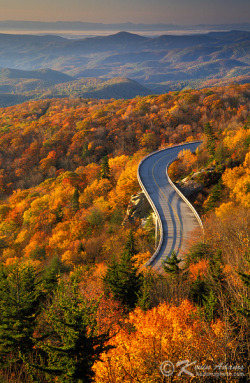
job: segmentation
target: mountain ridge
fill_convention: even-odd
[[[28,71],[16,69],[8,68],[0,68],[0,79],[40,79],[49,82],[54,83],[58,83],[65,82],[73,80],[74,79],[70,76],[61,72],[53,70],[48,68],[40,69],[32,71]]]
[[[71,81],[67,81],[55,83],[35,78],[7,79],[1,77],[1,69],[0,71],[0,107],[12,106],[29,100],[37,100],[49,98],[81,98],[110,99],[114,98],[121,99],[129,99],[138,96],[146,96],[152,93],[151,90],[140,84],[136,81],[123,77],[119,77],[107,80],[88,78],[77,79],[71,78]],[[23,73],[24,71],[16,71]],[[31,70],[28,74],[32,73]]]
[[[57,29],[59,28],[67,30],[78,30],[82,28],[84,30],[94,30],[98,29],[103,30],[122,29],[127,28],[133,30],[163,30],[163,29],[170,30],[192,30],[204,28],[209,29],[215,30],[236,29],[246,29],[250,30],[250,22],[223,24],[205,24],[189,25],[185,25],[158,23],[149,24],[128,22],[122,23],[107,23],[107,24],[98,22],[70,21],[64,21],[46,22],[36,21],[14,20],[2,20],[0,23],[0,28],[7,28],[28,29],[32,30],[37,29]]]
[[[226,32],[214,32],[203,34],[176,36],[167,34],[156,37],[147,37],[126,31],[122,31],[106,36],[90,37],[82,39],[68,39],[55,36],[16,35],[0,34],[0,67],[20,70],[33,71],[24,82],[20,80],[18,84],[13,81],[0,82],[0,92],[5,93],[14,92],[14,94],[33,92],[31,96],[35,97],[34,92],[37,86],[37,98],[41,96],[51,86],[56,84],[89,78],[97,79],[104,83],[116,78],[124,77],[138,82],[136,87],[131,83],[131,97],[135,97],[134,90],[138,88],[139,96],[143,91],[154,93],[165,93],[171,90],[179,90],[194,86],[199,89],[205,81],[209,87],[209,82],[214,83],[239,81],[244,84],[250,75],[250,31],[233,30]],[[48,79],[36,70],[49,70],[58,71],[47,73]],[[119,92],[117,97],[128,98],[130,93],[126,88],[125,95]],[[77,97],[82,94],[77,85],[75,90],[75,84],[73,88]],[[70,87],[65,87],[65,96],[68,96]],[[58,92],[50,89],[50,95]],[[108,93],[112,97],[112,93],[105,91],[105,98]],[[117,88],[113,94],[117,95]],[[99,97],[99,90],[95,95]]]

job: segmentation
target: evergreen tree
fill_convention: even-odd
[[[216,202],[220,200],[221,199],[222,185],[222,181],[220,180],[213,188],[211,193],[210,194],[206,204],[206,211],[208,211],[215,207]]]
[[[149,273],[148,275],[144,276],[141,288],[138,295],[138,305],[142,310],[146,311],[150,308],[151,304],[151,300],[150,291],[152,284],[152,277]]]
[[[138,300],[138,295],[142,285],[142,276],[139,272],[138,268],[134,265],[134,257],[137,252],[134,237],[131,229],[129,233],[125,246],[124,251],[121,256],[119,262],[113,259],[111,263],[108,268],[107,272],[103,279],[105,291],[108,293],[112,293],[113,297],[127,307],[133,310]]]
[[[103,178],[109,179],[110,177],[110,169],[108,156],[104,156],[106,157],[103,157],[101,164],[101,178],[105,179]]]
[[[216,140],[214,130],[210,123],[209,122],[204,125],[204,133],[206,134],[207,138],[207,147],[210,154],[212,157],[215,153],[215,144]]]
[[[199,274],[197,278],[191,285],[190,288],[189,296],[190,300],[197,304],[204,309],[204,315],[207,321],[209,322],[213,319],[214,319],[216,312],[216,307],[218,302],[216,294],[211,288],[207,280],[201,278]]]
[[[82,151],[81,156],[84,161],[87,157],[88,157],[90,153],[88,149],[88,144],[86,143],[84,143],[82,149]]]
[[[112,292],[114,296],[114,298],[119,300],[119,294],[116,294],[116,288],[118,284],[119,286],[119,264],[115,257],[113,256],[108,266],[107,272],[103,278],[104,290],[107,295],[111,293]]]
[[[222,252],[223,251],[219,250],[211,256],[209,260],[209,274],[211,277],[211,283],[213,288],[221,291],[222,286],[225,280],[225,276],[223,270],[222,256]]]
[[[171,252],[171,256],[168,258],[167,256],[163,263],[163,267],[165,272],[169,274],[173,277],[175,277],[179,275],[180,271],[179,264],[181,261],[181,259],[178,259],[177,256],[176,252],[174,250]]]
[[[60,204],[55,211],[56,219],[56,223],[62,222],[63,218],[63,212],[62,205]]]
[[[203,307],[204,303],[209,295],[209,287],[207,282],[198,275],[197,279],[193,282],[192,283],[190,287],[189,297],[191,301],[197,304],[202,307]]]
[[[225,275],[223,271],[222,252],[221,250],[217,250],[217,251],[211,254],[209,260],[208,275],[206,279],[207,287],[207,296],[204,297],[203,304],[205,310],[205,314],[208,319],[212,319],[219,315],[221,308],[219,303],[222,296],[226,300],[227,294],[225,283]],[[228,304],[230,306],[229,301]]]
[[[203,304],[205,316],[206,318],[209,322],[214,319],[217,302],[217,298],[215,294],[211,289],[208,294],[203,296]]]
[[[190,289],[190,298],[193,302],[198,304],[202,307],[204,307],[205,316],[209,321],[217,315],[218,315],[219,305],[219,299],[222,295],[226,296],[225,285],[224,287],[225,277],[223,271],[222,254],[220,250],[216,251],[218,252],[213,253],[211,252],[209,256],[209,262],[208,273],[206,277],[202,278],[198,275],[197,279],[191,284]]]
[[[248,116],[247,120],[243,127],[244,130],[246,130],[250,129],[250,117]]]
[[[29,255],[31,259],[43,261],[46,257],[46,253],[45,246],[39,246],[37,245],[30,253],[30,255]]]
[[[62,261],[58,256],[54,256],[50,262],[49,267],[50,269],[54,270],[57,275],[60,275],[64,273],[68,273],[70,271],[70,267],[65,265]]]
[[[188,267],[190,264],[199,262],[201,258],[202,259],[208,259],[211,253],[211,249],[209,245],[205,243],[201,242],[199,242],[191,247],[187,255],[186,256],[185,263],[185,267]]]
[[[38,315],[40,311],[40,304],[43,298],[43,294],[40,285],[37,281],[35,271],[33,267],[16,264],[7,268],[2,266],[0,270],[0,365],[3,370],[7,369],[15,371],[22,371],[21,367],[29,357],[33,350],[34,343],[33,334],[36,324]]]
[[[135,240],[134,237],[133,232],[134,231],[130,230],[127,238],[127,242],[125,244],[124,250],[124,255],[126,255],[126,254],[131,258],[135,256],[138,252],[136,248]]]
[[[52,267],[47,267],[49,268],[46,268],[43,274],[42,285],[42,290],[43,288],[45,298],[47,297],[51,297],[54,293],[57,287],[59,279],[59,277],[58,273],[56,269]]]
[[[57,381],[63,383],[89,383],[93,381],[94,373],[92,369],[93,365],[103,352],[112,347],[104,345],[109,339],[109,333],[98,334],[98,328],[96,319],[97,305],[86,301],[81,294],[79,288],[78,283],[74,277],[69,283],[61,283],[54,300],[47,314],[47,325],[50,330],[50,335],[47,339],[37,343],[38,349],[46,355],[43,365],[32,366],[44,372],[47,377],[57,377]]]

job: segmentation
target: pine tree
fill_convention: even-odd
[[[193,282],[192,283],[190,287],[189,297],[191,301],[197,304],[202,307],[203,307],[204,303],[209,295],[209,287],[207,282],[198,275],[197,279]]]
[[[8,369],[12,372],[12,366],[14,371],[23,370],[21,367],[29,357],[33,350],[34,343],[33,334],[36,324],[38,315],[40,311],[40,304],[43,298],[43,294],[40,285],[37,281],[35,271],[33,267],[16,264],[7,268],[2,266],[0,272],[0,365],[3,369]]]
[[[213,286],[218,288],[218,290],[221,290],[222,285],[225,280],[225,276],[223,270],[222,256],[222,252],[223,251],[219,250],[211,256],[209,260],[209,273],[211,277],[211,282],[213,285]]]
[[[212,157],[215,153],[215,144],[216,140],[214,130],[210,123],[209,122],[204,125],[204,133],[206,134],[207,138],[207,147],[210,154]]]
[[[134,237],[131,229],[129,233],[125,246],[124,251],[121,256],[119,262],[113,259],[111,263],[108,268],[107,272],[103,279],[105,291],[112,294],[114,298],[119,301],[125,306],[130,309],[134,308],[138,300],[138,295],[142,285],[142,275],[140,274],[138,269],[135,265],[134,257],[137,252]]]
[[[168,258],[167,256],[163,263],[163,267],[165,272],[169,274],[173,277],[175,277],[179,275],[180,271],[179,264],[181,261],[181,259],[178,259],[177,256],[176,252],[174,250],[171,252],[171,256]]]
[[[116,295],[116,288],[118,284],[119,286],[119,264],[115,257],[113,256],[108,266],[107,272],[103,278],[104,290],[107,296],[109,293],[113,293],[114,298],[119,300],[120,295],[117,293]]]
[[[88,144],[86,143],[84,143],[82,149],[82,151],[81,156],[84,161],[87,157],[88,157],[90,153],[88,149]]]
[[[215,207],[216,202],[217,202],[221,199],[222,187],[222,181],[220,180],[213,188],[206,203],[206,211],[212,210],[211,209]]]
[[[104,179],[104,178],[109,179],[110,177],[110,169],[108,156],[104,156],[106,157],[103,157],[101,164],[101,178]]]
[[[203,304],[205,316],[208,322],[209,322],[214,319],[217,302],[217,299],[215,294],[211,289],[206,297],[205,295],[203,299]]]
[[[221,250],[217,250],[217,252],[211,254],[210,257],[209,262],[208,275],[206,279],[207,288],[207,292],[206,296],[204,296],[203,300],[203,304],[205,311],[206,318],[209,320],[219,315],[219,311],[221,310],[219,303],[222,296],[226,299],[227,293],[225,283],[225,275],[223,271],[222,252]]]
[[[56,221],[56,223],[62,222],[63,218],[63,212],[62,205],[60,204],[55,211]]]
[[[218,310],[220,309],[219,302],[222,295],[226,296],[225,285],[224,287],[225,276],[223,272],[222,254],[220,250],[213,252],[209,245],[200,243],[192,248],[187,256],[187,260],[186,264],[195,263],[200,259],[208,259],[209,263],[208,272],[206,276],[202,277],[198,276],[195,281],[191,283],[189,296],[192,301],[197,304],[204,309],[205,318],[209,321],[215,318],[218,314]]]
[[[151,304],[150,287],[151,289],[152,283],[152,279],[151,275],[148,275],[144,276],[141,288],[138,295],[138,301],[137,303],[140,308],[145,311],[146,311],[150,308]]]
[[[135,256],[138,252],[136,248],[135,240],[134,237],[133,232],[134,231],[130,230],[127,239],[127,241],[124,248],[125,249],[124,254],[126,254],[131,258]]]
[[[54,268],[53,267],[49,267],[44,270],[42,282],[42,290],[43,288],[45,298],[47,297],[51,297],[54,293],[57,287],[59,279],[58,271]]]
[[[75,278],[71,278],[69,283],[62,282],[59,286],[59,288],[54,300],[47,314],[47,325],[50,330],[50,335],[47,339],[37,343],[37,348],[45,354],[44,363],[33,367],[44,372],[47,377],[57,377],[57,381],[63,383],[89,383],[93,381],[94,375],[92,367],[96,360],[99,360],[100,355],[113,347],[105,345],[109,338],[109,333],[98,334],[98,328],[96,318],[97,309],[98,305],[91,302],[87,302],[80,293],[78,282]]]
[[[190,264],[199,262],[201,258],[202,259],[206,259],[210,257],[211,251],[210,245],[207,244],[202,242],[199,242],[191,247],[187,255],[186,256],[185,263],[185,267],[188,267]]]

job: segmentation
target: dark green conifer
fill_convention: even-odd
[[[14,370],[22,370],[21,366],[33,350],[34,343],[33,334],[36,324],[38,315],[40,311],[40,304],[43,298],[43,294],[40,285],[37,281],[35,271],[33,267],[16,264],[9,267],[1,267],[0,272],[0,365],[3,370],[6,368],[11,371],[13,366]]]
[[[217,302],[217,298],[215,294],[211,289],[207,294],[203,296],[203,304],[205,316],[206,320],[210,322],[210,321],[214,319],[216,308]]]
[[[199,262],[201,258],[202,259],[208,259],[210,255],[212,252],[210,247],[208,244],[201,242],[199,242],[191,247],[189,250],[188,254],[186,256],[185,263],[185,267],[188,267],[190,264]]]
[[[56,210],[55,212],[56,218],[56,223],[58,223],[62,221],[63,219],[63,211],[61,203]]]
[[[85,300],[80,292],[76,278],[72,278],[69,283],[61,283],[54,300],[47,314],[47,325],[50,330],[50,335],[47,339],[37,343],[37,348],[45,353],[44,363],[33,367],[45,373],[47,377],[57,377],[57,381],[63,383],[88,383],[93,382],[94,377],[94,373],[92,369],[93,365],[103,352],[112,347],[104,345],[109,339],[109,334],[105,333],[99,334],[96,320],[97,304]]]
[[[218,250],[210,257],[209,262],[209,274],[211,277],[211,282],[214,288],[217,287],[218,290],[221,290],[222,285],[225,280],[225,276],[223,271],[222,252],[221,250]]]
[[[163,267],[165,272],[169,274],[173,277],[175,277],[179,275],[180,271],[179,264],[181,261],[181,259],[178,259],[177,256],[176,252],[173,250],[170,257],[166,257],[166,258],[163,263]]]
[[[204,125],[204,132],[207,137],[207,147],[210,154],[212,157],[215,153],[215,147],[216,139],[215,135],[214,130],[210,123],[209,122]]]
[[[109,179],[110,177],[110,169],[108,156],[104,156],[106,157],[103,157],[101,164],[101,178],[104,179]]]
[[[150,310],[151,302],[151,298],[150,291],[152,284],[152,277],[150,274],[146,274],[148,275],[144,276],[140,291],[139,290],[138,299],[138,305],[142,310],[147,311],[149,308]]]
[[[137,252],[134,237],[131,229],[129,233],[125,246],[124,251],[121,256],[119,262],[113,259],[111,263],[108,268],[107,272],[103,279],[104,285],[106,292],[111,293],[115,299],[119,301],[124,305],[130,309],[134,308],[136,306],[138,299],[138,295],[141,288],[142,282],[142,275],[140,274],[138,269],[135,265],[134,257]]]
[[[45,269],[42,280],[42,288],[44,292],[45,297],[49,296],[50,297],[52,296],[56,289],[58,284],[59,278],[58,272],[55,268],[51,267],[49,267]]]
[[[222,181],[220,180],[213,188],[211,194],[210,192],[209,198],[206,205],[206,211],[208,211],[215,207],[216,202],[217,202],[221,199],[222,187]]]
[[[73,195],[72,200],[72,207],[75,212],[77,212],[79,209],[79,192],[77,188],[76,188]]]
[[[198,276],[195,281],[192,282],[190,288],[189,297],[191,301],[197,304],[202,307],[207,298],[209,294],[209,287],[207,282],[198,275]]]

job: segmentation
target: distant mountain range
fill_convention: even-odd
[[[181,90],[189,87],[198,88],[234,82],[250,82],[250,31],[230,31],[228,32],[212,32],[205,34],[186,35],[182,36],[167,35],[151,38],[128,32],[121,32],[107,36],[91,37],[83,39],[69,39],[52,35],[41,36],[0,34],[0,68],[0,105],[10,105],[28,99],[51,97],[62,97],[127,98],[154,93],[164,93],[170,90]]]
[[[144,24],[140,23],[138,24],[129,22],[125,23],[119,23],[107,24],[101,23],[79,22],[62,21],[52,22],[24,21],[9,20],[5,21],[0,21],[0,30],[6,29],[25,30],[42,30],[46,31],[51,30],[86,30],[92,31],[99,30],[110,30],[147,31],[158,31],[195,30],[209,30],[207,31],[216,30],[230,30],[234,29],[241,30],[250,30],[250,23],[217,24],[182,25],[166,24],[161,23],[157,24]]]

